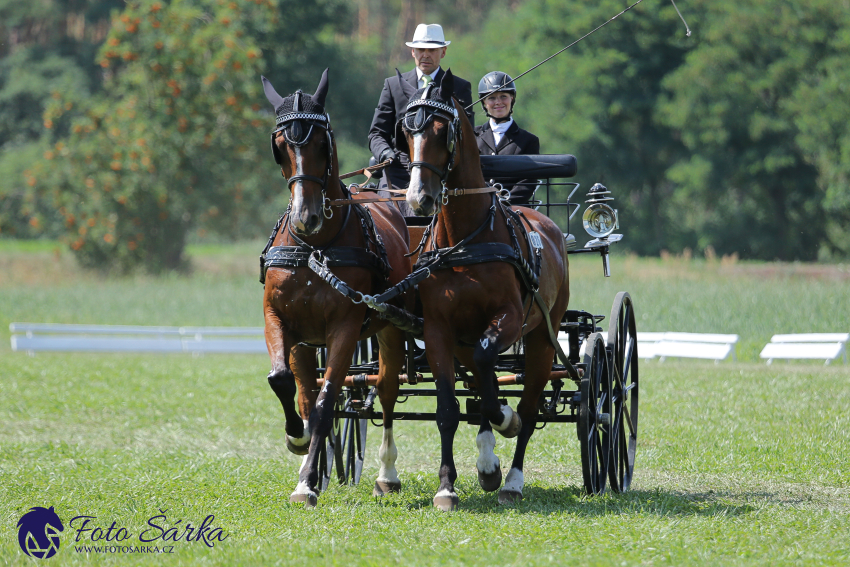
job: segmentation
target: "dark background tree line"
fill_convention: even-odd
[[[57,238],[69,245],[84,265],[128,270],[140,265],[152,271],[181,267],[187,240],[257,238],[267,233],[289,196],[268,151],[268,133],[274,121],[260,88],[259,74],[271,77],[281,93],[313,90],[323,68],[331,67],[328,107],[339,143],[343,169],[360,168],[368,157],[365,140],[383,76],[413,66],[404,44],[418,22],[442,22],[452,43],[445,64],[475,84],[485,72],[498,68],[515,76],[627,6],[619,0],[549,2],[545,0],[356,0],[236,0],[84,0],[28,2],[0,0],[0,238]],[[626,15],[518,82],[517,120],[540,137],[545,153],[573,153],[579,158],[579,180],[586,187],[599,180],[614,190],[629,248],[641,254],[690,250],[770,260],[844,259],[850,255],[850,1],[688,0],[679,4],[694,32],[690,39],[671,4],[647,0]]]

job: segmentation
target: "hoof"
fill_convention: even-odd
[[[500,505],[508,505],[518,503],[523,499],[522,493],[515,491],[502,489],[499,494],[498,500]]]
[[[373,496],[380,497],[390,493],[396,493],[400,492],[401,488],[401,482],[390,482],[377,480],[374,487],[373,492]]]
[[[502,436],[509,439],[517,436],[522,428],[522,422],[518,413],[512,410],[512,414],[508,425],[501,429],[494,427]]]
[[[315,508],[317,505],[317,495],[312,493],[293,493],[290,497],[290,503],[303,503],[305,506],[305,508]]]
[[[491,473],[486,473],[478,472],[478,478],[479,484],[484,491],[491,492],[498,490],[501,486],[502,480],[502,474],[501,469],[497,467],[495,471]]]
[[[457,509],[459,502],[459,498],[456,493],[441,492],[441,493],[435,496],[433,500],[433,505],[434,507],[443,511],[454,511]]]
[[[308,438],[308,442],[302,445],[298,445],[292,442],[292,438],[286,434],[286,446],[288,450],[292,453],[296,455],[302,456],[308,454],[310,444]]]

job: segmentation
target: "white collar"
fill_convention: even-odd
[[[418,66],[415,69],[417,73],[417,81],[421,80],[424,73]],[[440,70],[440,66],[438,66],[436,70],[430,74],[432,80],[436,80],[436,75],[438,74]]]
[[[490,118],[489,121],[491,129],[494,133],[498,133],[502,134],[506,132],[511,126],[514,122],[512,118],[507,121],[501,123],[497,123],[494,119]]]

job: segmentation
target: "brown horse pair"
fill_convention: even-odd
[[[569,294],[565,245],[561,230],[544,215],[524,208],[524,221],[540,238],[535,247],[540,265],[538,304],[513,265],[497,261],[456,266],[435,271],[418,286],[423,311],[426,354],[437,388],[437,422],[442,444],[439,489],[433,500],[435,507],[450,511],[458,506],[453,444],[460,413],[455,392],[455,357],[473,373],[481,401],[482,424],[477,438],[479,483],[488,492],[500,489],[503,475],[496,455],[493,429],[506,436],[519,436],[512,465],[498,498],[501,503],[522,498],[524,454],[535,427],[538,401],[549,379],[555,352],[545,320],[559,322],[566,310]],[[392,435],[392,414],[404,352],[403,334],[391,327],[363,323],[367,311],[322,282],[307,268],[269,269],[265,291],[266,338],[273,368],[268,380],[284,406],[288,447],[295,452],[310,444],[292,500],[316,504],[319,449],[331,427],[334,403],[358,339],[377,332],[380,345],[380,374],[378,390],[385,416],[383,441],[379,453],[381,465],[375,493],[401,488],[394,466],[396,452]],[[488,192],[448,196],[451,189],[485,188],[471,122],[453,98],[453,76],[448,70],[441,84],[411,93],[411,100],[431,100],[411,122],[416,128],[401,128],[413,164],[407,201],[418,215],[438,215],[425,249],[446,249],[461,243],[512,242],[510,222]],[[332,135],[316,135],[322,129],[313,127],[307,135],[285,122],[273,137],[273,149],[280,153],[282,170],[292,189],[290,233],[282,229],[275,239],[276,246],[300,238],[317,249],[330,243],[369,246],[355,227],[343,230],[340,210],[323,222],[324,199],[342,198],[335,155],[321,144],[333,144]],[[401,280],[409,273],[407,228],[395,208],[381,204],[370,207],[393,269],[387,285]],[[494,369],[497,355],[523,338],[527,376],[517,412],[499,403]],[[335,268],[334,273],[356,290],[371,294],[380,284],[366,268]],[[320,344],[328,345],[327,381],[316,398],[315,347]],[[293,114],[292,96],[281,98],[265,79],[266,94],[281,120]],[[325,75],[311,101],[322,106],[328,82]],[[515,227],[522,249],[531,250],[520,227]],[[298,383],[300,416],[292,403]]]

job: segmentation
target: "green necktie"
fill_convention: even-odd
[[[424,73],[422,77],[423,83],[423,88],[433,81],[433,78],[429,75],[425,74]]]

